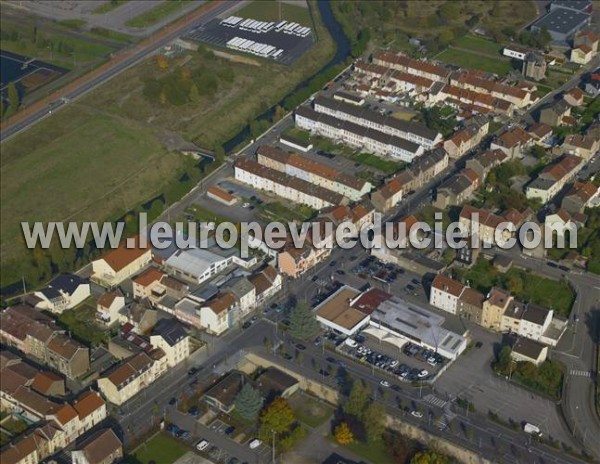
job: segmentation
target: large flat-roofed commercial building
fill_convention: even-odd
[[[324,326],[338,331],[348,336],[355,334],[369,323],[369,316],[363,312],[351,306],[355,298],[360,295],[360,291],[348,286],[344,286],[329,297],[315,308],[316,319]]]
[[[224,257],[205,249],[196,248],[186,249],[178,250],[167,259],[164,264],[167,269],[174,275],[196,283],[202,283],[222,270],[232,263],[232,257]]]
[[[540,31],[545,28],[551,36],[553,41],[557,43],[566,44],[573,36],[577,32],[590,24],[591,20],[591,15],[584,12],[575,10],[570,8],[558,7],[553,9],[533,23],[530,28],[533,31]]]
[[[369,332],[382,339],[390,340],[390,336],[395,336],[402,342],[411,342],[432,350],[450,359],[456,359],[466,348],[468,340],[464,336],[449,330],[443,327],[446,318],[424,308],[418,307],[394,296],[378,291],[379,295],[376,307],[370,314],[370,325]],[[354,306],[361,306],[361,299],[355,301]],[[369,291],[362,297],[367,300]]]

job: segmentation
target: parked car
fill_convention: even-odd
[[[246,321],[242,326],[243,329],[247,329],[253,324],[250,321]]]
[[[197,367],[193,367],[188,371],[188,375],[191,376],[195,375],[195,374],[200,371],[199,370]]]
[[[211,443],[204,439],[200,440],[196,446],[196,449],[199,451],[203,451],[207,449],[210,445],[210,444]]]
[[[380,383],[380,385],[387,388],[391,386],[389,382],[386,380],[381,380]]]
[[[250,449],[255,449],[261,445],[262,443],[262,441],[258,439],[253,439],[249,444]]]
[[[187,412],[190,415],[194,417],[195,417],[199,416],[200,412],[198,407],[196,406],[192,406],[194,407],[189,408]]]
[[[306,346],[300,343],[297,343],[295,346],[297,350],[304,351],[306,348]]]
[[[424,378],[428,376],[429,374],[430,373],[426,370],[424,369],[418,372],[418,378]]]
[[[412,412],[411,410],[411,415],[419,419],[423,417],[423,413],[419,411],[415,410],[413,410]]]
[[[175,397],[172,397],[169,401],[168,405],[172,406],[176,404],[177,400]]]
[[[228,436],[232,435],[235,430],[235,428],[234,426],[230,426],[225,429],[224,433]]]

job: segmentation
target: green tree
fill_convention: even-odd
[[[498,359],[496,364],[496,368],[503,373],[508,372],[509,367],[512,360],[511,355],[512,351],[510,346],[504,346],[498,355]]]
[[[313,338],[316,336],[319,330],[319,324],[314,314],[305,303],[299,302],[292,310],[290,316],[290,322],[289,331],[292,336],[299,339],[306,340]]]
[[[363,424],[366,432],[367,438],[369,442],[380,440],[385,430],[385,421],[386,415],[383,407],[380,403],[372,402],[366,409],[363,416]]]
[[[223,147],[221,146],[217,146],[214,151],[215,161],[219,163],[219,164],[223,162],[225,159],[225,152]]]
[[[18,91],[14,82],[10,82],[7,87],[7,93],[9,105],[6,111],[6,117],[9,117],[16,113],[20,105],[20,99]]]
[[[263,399],[258,391],[252,387],[249,383],[245,383],[235,399],[235,408],[239,415],[244,419],[250,421],[256,419],[263,404]]]
[[[455,20],[459,17],[460,11],[458,3],[453,1],[448,1],[443,4],[440,8],[439,13],[442,18],[448,20]]]
[[[198,88],[194,83],[190,88],[189,96],[189,100],[194,103],[198,103],[201,99],[201,97],[199,93]]]
[[[370,400],[370,393],[368,388],[362,381],[357,379],[353,384],[350,393],[346,402],[343,406],[343,413],[354,416],[361,420]]]
[[[293,411],[287,400],[281,397],[277,397],[265,408],[260,417],[260,429],[259,434],[262,438],[266,438],[270,437],[272,433],[281,434],[289,432],[296,419]]]

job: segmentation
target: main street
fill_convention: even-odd
[[[239,4],[232,2],[215,1],[202,6],[197,10],[188,15],[183,19],[164,29],[132,49],[123,52],[98,69],[93,71],[54,93],[47,98],[35,103],[29,108],[25,108],[11,120],[5,123],[0,136],[0,142],[5,141],[43,119],[47,117],[51,117],[54,112],[90,91],[115,77],[125,70],[143,60],[162,47],[193,29],[199,25],[204,24],[233,8],[238,8]]]

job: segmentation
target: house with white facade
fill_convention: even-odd
[[[34,295],[39,301],[36,302],[36,308],[59,314],[68,309],[72,309],[90,296],[90,285],[88,280],[72,274],[61,274],[55,278],[45,287],[40,290],[35,292]]]
[[[121,312],[125,306],[125,298],[119,287],[117,289],[107,292],[98,298],[97,303],[97,319],[104,324],[111,325],[118,320],[126,323],[127,317],[123,314]]]
[[[162,349],[166,356],[168,367],[172,367],[184,361],[190,355],[190,349],[189,336],[184,325],[176,319],[160,319],[153,329],[150,338],[150,342],[153,347]]]
[[[430,300],[430,304],[435,307],[443,310],[452,314],[457,314],[459,299],[465,288],[463,284],[442,274],[438,274],[434,279],[431,286]]]

